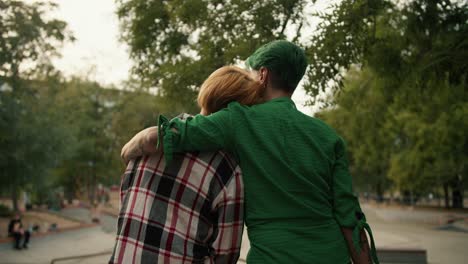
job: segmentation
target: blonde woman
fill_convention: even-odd
[[[141,157],[129,162],[122,180],[121,191],[121,211],[119,215],[117,239],[110,263],[236,263],[239,256],[243,229],[243,185],[240,168],[231,156],[221,151],[213,152],[197,152],[175,153],[169,166],[165,162],[164,155],[160,153]],[[219,69],[210,75],[203,84],[199,92],[198,103],[201,109],[201,114],[206,115],[216,112],[226,107],[233,100],[248,106],[259,102],[262,87],[246,71],[234,66],[227,66]]]

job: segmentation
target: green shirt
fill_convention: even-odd
[[[238,160],[243,173],[245,189],[245,221],[251,246],[247,259],[248,263],[349,263],[350,258],[344,237],[339,227],[346,227],[360,229],[364,227],[370,232],[356,197],[353,193],[351,178],[345,153],[345,144],[335,131],[323,122],[298,111],[290,97],[280,97],[259,105],[248,107],[236,102],[229,104],[227,108],[208,116],[198,115],[191,119],[184,121],[176,119],[169,122],[163,116],[160,120],[165,154],[170,159],[172,152],[195,151],[208,151],[222,149],[232,153]],[[355,243],[359,245],[359,230],[355,234]]]

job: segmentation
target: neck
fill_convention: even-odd
[[[291,97],[292,95],[292,93],[290,93],[277,89],[268,88],[265,94],[265,100],[268,101],[276,98],[283,97]]]

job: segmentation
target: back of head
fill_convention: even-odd
[[[219,111],[230,103],[236,101],[244,105],[252,105],[261,102],[261,84],[251,76],[248,71],[236,66],[224,66],[215,71],[205,80],[200,89],[197,100],[199,105],[202,110],[202,114],[208,114]]]
[[[291,42],[283,40],[277,40],[272,42],[271,42],[264,45],[255,51],[246,61],[246,66],[254,70],[258,70],[262,67],[264,67],[271,71],[274,76],[273,83],[274,86],[292,94],[305,73],[308,64],[304,50],[298,46]]]

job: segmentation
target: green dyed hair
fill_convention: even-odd
[[[264,67],[271,71],[280,79],[279,84],[287,87],[279,87],[285,89],[289,92],[293,92],[305,73],[308,64],[304,50],[298,46],[291,42],[283,40],[277,40],[272,42],[271,42],[264,45],[255,51],[246,61],[246,66],[254,70],[258,70],[262,67]]]

